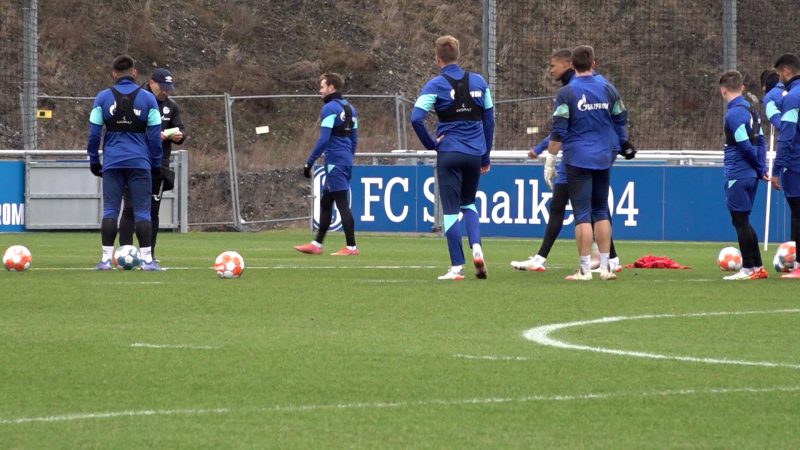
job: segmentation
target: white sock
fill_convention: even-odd
[[[591,256],[589,255],[582,256],[584,255],[580,256],[580,263],[581,271],[584,272],[589,272],[590,270],[590,264]]]
[[[151,263],[153,261],[151,247],[147,246],[149,247],[142,247],[140,248],[140,252],[145,263]]]
[[[113,245],[111,246],[102,246],[102,254],[101,261],[105,262],[111,260],[113,256],[114,247]]]
[[[323,244],[316,241],[317,240],[312,240],[314,241],[310,241],[312,242],[310,243],[318,248],[323,248]]]
[[[609,265],[609,253],[601,253],[603,252],[599,253],[600,261],[600,267],[605,267]]]
[[[545,265],[543,264],[545,263],[547,258],[537,254],[538,255],[535,255],[533,259],[534,263],[537,263],[541,265]]]
[[[463,268],[462,264],[457,266],[451,266],[451,272],[460,272]]]
[[[746,274],[750,274],[753,273],[754,269],[752,268],[744,268],[743,267],[742,272]]]
[[[472,250],[473,256],[483,256],[481,244],[477,243],[472,246]]]
[[[356,250],[357,248],[357,246],[353,245],[355,246],[347,246],[345,247],[349,250]]]

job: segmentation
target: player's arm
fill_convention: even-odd
[[[353,154],[355,154],[357,146],[358,138],[358,119],[356,115],[353,115],[353,127],[351,131],[350,138],[352,145],[352,150]]]
[[[330,102],[323,107],[320,116],[321,121],[320,128],[320,135],[306,162],[306,167],[310,168],[321,155],[326,145],[330,139],[337,115],[335,109],[331,106],[334,102]]]
[[[157,170],[161,170],[163,153],[161,137],[161,116],[159,110],[158,105],[154,96],[151,94],[146,96],[147,100],[147,109],[148,111],[146,132],[152,168]]]
[[[437,147],[437,143],[429,134],[425,126],[425,118],[428,112],[433,111],[437,97],[431,80],[425,86],[417,100],[411,114],[411,121],[413,129],[424,147],[429,150],[435,150]]]
[[[571,91],[568,86],[560,88],[557,94],[554,106],[554,111],[552,117],[552,128],[547,149],[550,154],[556,156],[561,149],[562,141],[566,136],[569,123],[570,114],[569,103],[570,96]]]
[[[492,149],[493,143],[495,123],[493,103],[489,88],[488,87],[484,90],[483,99],[483,106],[482,123],[487,152],[483,156],[481,166],[487,172],[491,162],[490,155]]]
[[[760,174],[761,169],[756,151],[751,144],[746,122],[750,120],[749,112],[744,114],[727,114],[725,119],[727,128],[733,131],[736,150],[743,159]],[[741,108],[733,108],[736,109],[743,109]]]
[[[104,125],[102,105],[100,99],[102,93],[97,95],[90,113],[88,134],[87,153],[89,157],[89,161],[91,165],[96,165],[100,164],[99,150],[102,137],[103,123]],[[93,173],[96,171],[93,167]]]
[[[766,102],[765,107],[765,114],[770,123],[774,126],[776,130],[780,130],[781,126],[781,117],[780,110],[775,101],[771,99]]]
[[[171,139],[174,144],[179,145],[185,141],[186,137],[186,133],[184,124],[182,120],[180,109],[177,104],[173,103],[173,114],[170,121],[170,127],[173,128],[177,127],[180,131],[180,134],[173,135]]]
[[[781,121],[780,132],[779,136],[776,156],[773,165],[773,185],[776,185],[776,179],[781,174],[787,154],[791,152],[794,139],[797,132],[798,113],[800,112],[800,103],[796,98],[785,96],[783,99]]]

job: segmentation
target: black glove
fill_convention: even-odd
[[[312,166],[307,164],[303,166],[303,174],[305,178],[311,178],[311,172]]]
[[[174,189],[175,173],[172,169],[166,168],[163,172],[163,191],[169,191]]]
[[[624,159],[629,160],[634,158],[637,152],[636,148],[628,141],[626,141],[621,144],[621,150],[619,151],[619,155],[624,157]]]
[[[92,174],[98,177],[102,177],[102,164],[98,163],[90,163],[90,170]]]
[[[163,178],[162,177],[162,170],[159,166],[159,168],[152,168],[151,173],[151,191],[153,195],[159,194],[161,190],[161,186]]]

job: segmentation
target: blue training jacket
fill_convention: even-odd
[[[625,128],[627,121],[627,111],[615,87],[607,80],[593,76],[577,76],[567,85],[558,90],[555,103],[551,139],[562,143],[563,160],[565,164],[587,169],[601,170],[610,168],[620,147],[620,143],[627,140]]]
[[[765,116],[774,127],[776,131],[780,131],[781,113],[781,102],[783,97],[787,92],[783,83],[779,81],[776,85],[765,94],[763,100],[765,111]]]
[[[353,158],[357,145],[358,119],[356,109],[344,99],[339,91],[324,97],[324,104],[320,113],[320,136],[315,146],[312,150],[307,160],[307,165],[312,166],[320,156],[324,154],[325,164],[339,166],[353,166]],[[353,126],[348,137],[335,135],[334,129],[344,125],[346,117],[344,107],[349,107],[352,112]]]
[[[442,152],[454,151],[476,156],[482,156],[482,166],[489,166],[494,132],[494,115],[493,104],[490,91],[483,77],[478,74],[470,72],[469,79],[470,93],[474,103],[483,110],[482,121],[467,121],[437,122],[436,131],[436,137],[444,135],[444,139],[438,143],[429,135],[424,123],[426,114],[431,111],[443,112],[449,109],[453,103],[454,95],[452,86],[444,76],[440,75],[435,77],[426,83],[417,100],[411,116],[412,125],[418,137],[426,149]],[[444,67],[441,72],[459,81],[464,77],[465,71],[456,64],[451,64]]]
[[[790,80],[786,86],[788,93],[783,97],[781,105],[781,124],[776,156],[773,167],[773,175],[778,176],[782,174],[784,170],[791,170],[800,174],[800,133],[798,133],[798,115],[800,112],[800,76],[796,76]]]
[[[103,170],[123,168],[149,169],[160,167],[163,153],[160,139],[161,125],[161,117],[156,99],[153,94],[143,89],[138,92],[133,103],[134,113],[139,120],[147,124],[146,133],[120,132],[106,131],[103,137],[103,128],[105,121],[111,118],[113,110],[117,105],[111,89],[105,89],[97,94],[90,114],[87,151],[91,163],[100,163],[99,152],[102,137],[103,143]],[[121,77],[113,87],[123,94],[129,94],[139,87],[131,77]]]
[[[735,98],[728,103],[724,119],[724,124],[726,139],[726,144],[724,148],[724,172],[726,179],[731,180],[762,177],[766,172],[765,139],[761,128],[754,130],[755,125],[750,111],[751,104],[745,100],[743,95]],[[755,143],[751,142],[751,137],[754,137]]]

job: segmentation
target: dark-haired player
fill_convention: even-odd
[[[724,121],[725,144],[724,151],[725,188],[726,204],[736,231],[743,262],[741,271],[723,278],[727,280],[750,280],[767,278],[767,273],[764,269],[758,244],[758,237],[749,220],[758,185],[759,179],[767,180],[766,171],[764,138],[759,114],[743,96],[744,88],[742,75],[738,71],[733,70],[723,73],[720,79],[720,92],[727,105]]]
[[[151,241],[152,231],[150,211],[151,205],[151,176],[161,177],[162,148],[160,138],[161,120],[156,99],[153,94],[142,89],[136,82],[137,71],[133,59],[126,54],[113,59],[111,75],[115,83],[111,88],[103,90],[96,96],[90,116],[87,150],[91,173],[103,179],[103,213],[101,225],[102,255],[101,260],[96,266],[96,270],[110,270],[123,192],[126,187],[129,191],[134,212],[135,230],[144,262],[142,269],[150,271],[161,270],[151,255]],[[103,143],[103,156],[101,165],[99,153],[101,138]]]

